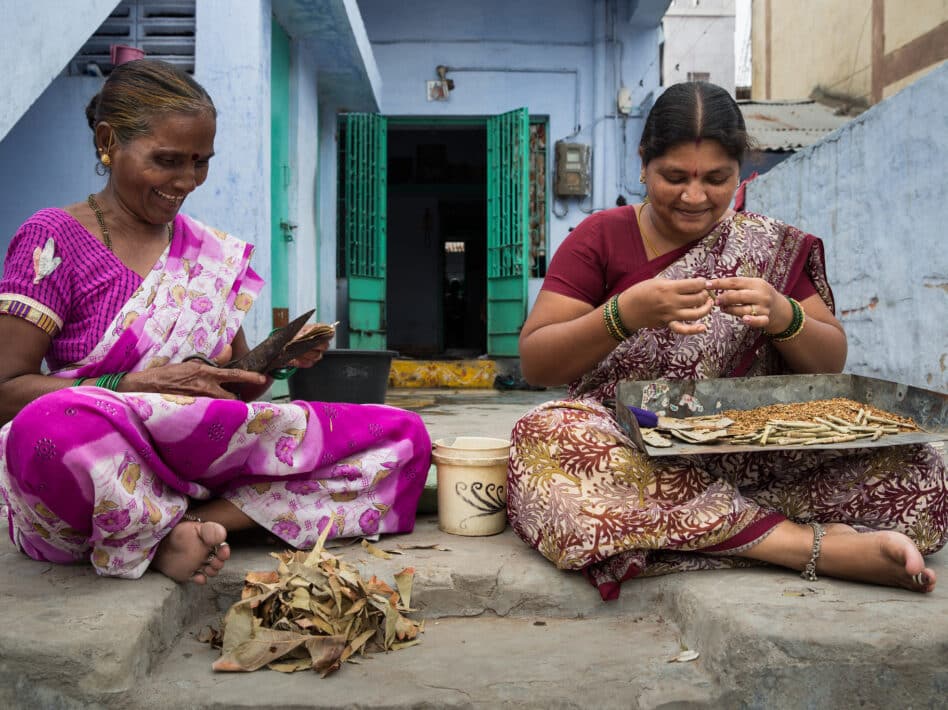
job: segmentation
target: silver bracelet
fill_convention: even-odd
[[[805,580],[810,581],[817,581],[816,567],[821,551],[821,547],[822,539],[825,534],[825,530],[822,525],[816,522],[809,522],[808,524],[813,530],[814,536],[810,559],[801,573],[801,577]]]

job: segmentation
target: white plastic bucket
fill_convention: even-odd
[[[437,488],[439,527],[446,533],[469,536],[486,536],[502,532],[506,525],[506,478],[510,444],[508,440],[484,437],[458,437],[450,439],[442,439],[435,442],[432,457],[437,469]]]

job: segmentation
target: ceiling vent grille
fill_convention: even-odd
[[[113,68],[110,56],[110,46],[115,44],[132,46],[143,50],[149,58],[160,59],[176,65],[190,73],[194,73],[195,35],[195,0],[123,0],[84,45],[70,63],[69,70],[71,74],[109,74]]]

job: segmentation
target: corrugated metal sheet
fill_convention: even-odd
[[[773,151],[792,151],[812,144],[820,140],[840,126],[851,120],[850,116],[836,115],[834,109],[811,100],[799,101],[757,101],[749,100],[738,102],[744,116],[748,131],[759,144],[762,150]]]

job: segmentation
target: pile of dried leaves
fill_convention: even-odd
[[[215,671],[252,671],[264,667],[283,672],[312,669],[327,676],[356,654],[364,655],[370,651],[398,650],[419,643],[416,637],[423,630],[423,623],[408,619],[402,612],[410,612],[414,569],[408,568],[395,575],[396,590],[374,576],[365,581],[355,569],[324,549],[325,533],[311,552],[293,552],[271,553],[280,562],[277,571],[247,573],[241,599],[227,611],[221,631],[206,628],[198,638],[222,649],[222,656],[212,665]]]

